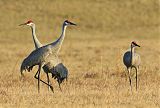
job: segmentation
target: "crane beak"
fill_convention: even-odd
[[[135,45],[139,47],[141,46],[139,45]]]
[[[141,46],[134,42],[131,43],[134,44],[134,45],[139,47]]]
[[[21,26],[28,24],[26,23],[24,23],[22,24],[18,25]]]
[[[77,26],[77,24],[70,22],[70,26],[71,25]]]

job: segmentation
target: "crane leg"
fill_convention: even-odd
[[[137,92],[138,84],[138,68],[134,66],[131,68],[135,68],[136,72],[136,90]]]
[[[137,92],[138,84],[138,70],[135,66],[136,72],[136,90]]]
[[[136,71],[136,91],[138,87],[138,80],[137,69]]]
[[[54,92],[53,89],[53,87],[44,81],[39,78],[39,82],[40,81],[45,84],[49,86],[52,91],[53,92]],[[38,75],[39,70],[38,70],[35,75],[34,78],[38,80],[37,73]]]
[[[58,80],[59,88],[62,93],[62,90],[60,85],[61,84],[59,78]]]
[[[34,77],[34,78],[38,79],[39,75],[39,68]],[[39,81],[38,83],[38,93],[39,91]],[[38,73],[38,78],[37,76]]]
[[[47,79],[48,85],[51,85],[50,82],[48,73],[46,73],[47,75]],[[50,87],[51,86],[48,86],[48,92]]]
[[[40,77],[41,65],[39,65],[39,67],[38,72],[39,70],[38,75],[38,94],[40,91]]]
[[[128,70],[128,75],[130,84],[131,90],[132,92],[132,87],[130,74],[131,69],[130,68],[126,69]]]

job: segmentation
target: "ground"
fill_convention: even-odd
[[[160,5],[159,0],[80,0],[56,0],[52,1],[48,0],[38,0],[34,1],[30,0],[18,0],[14,1],[10,0],[0,0],[0,8],[0,52],[1,56],[0,61],[1,68],[0,73],[0,107],[17,107],[21,108],[36,107],[42,107],[83,108],[85,107],[90,108],[94,107],[111,108],[160,108],[160,71],[159,67],[160,61],[160,37],[160,25],[159,17],[160,13],[159,9]],[[66,36],[59,55],[63,63],[65,64],[69,71],[69,77],[67,82],[65,81],[62,85],[62,92],[59,90],[58,85],[54,79],[51,79],[55,93],[49,92],[46,85],[41,84],[40,93],[38,93],[37,86],[37,82],[34,78],[37,68],[36,68],[30,73],[26,72],[24,78],[22,78],[19,71],[22,60],[34,49],[30,28],[26,26],[22,27],[18,26],[18,25],[27,21],[28,19],[32,19],[36,26],[36,33],[39,40],[45,44],[50,43],[60,36],[62,23],[66,19],[78,23],[76,27],[72,26],[68,27],[66,32]],[[131,41],[135,40],[142,47],[135,49],[141,56],[141,64],[138,77],[138,91],[135,90],[135,80],[133,76],[133,91],[131,92],[128,80],[125,73],[126,69],[122,61],[123,54],[130,46]],[[46,80],[46,75],[42,71],[41,78]]]

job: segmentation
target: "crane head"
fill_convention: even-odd
[[[28,20],[28,21],[24,23],[19,25],[20,26],[25,25],[32,26],[34,24],[32,20]]]
[[[68,20],[65,20],[64,23],[64,25],[75,25],[76,27],[76,24]]]
[[[131,42],[132,47],[138,46],[139,47],[141,46],[139,45],[134,41]]]

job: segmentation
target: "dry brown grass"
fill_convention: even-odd
[[[69,107],[78,108],[85,107],[90,108],[94,107],[113,108],[160,108],[160,68],[159,70],[160,60],[159,56],[160,54],[160,42],[159,38],[160,34],[159,27],[159,20],[158,18],[160,14],[158,0],[80,0],[56,0],[52,1],[46,0],[17,0],[13,2],[12,0],[0,0],[0,8],[0,52],[1,56],[0,61],[1,68],[0,73],[0,103],[1,107],[40,107]],[[36,24],[38,37],[44,44],[52,41],[58,37],[61,29],[60,25],[65,18],[70,19],[77,23],[80,26],[74,27],[69,27],[67,31],[66,37],[60,53],[60,57],[69,70],[69,78],[67,83],[62,84],[63,93],[60,91],[56,82],[52,80],[55,92],[54,94],[47,90],[47,86],[41,85],[40,93],[37,92],[37,82],[33,77],[35,73],[36,69],[30,73],[26,73],[24,79],[20,78],[19,68],[23,58],[31,52],[34,48],[31,36],[31,30],[27,27],[18,27],[18,24],[22,23],[31,17]],[[142,62],[139,75],[139,87],[137,93],[134,86],[133,94],[131,93],[129,83],[125,75],[125,68],[122,62],[122,56],[124,52],[129,47],[129,43],[133,40],[137,40],[142,47],[137,49],[140,54],[141,54]],[[42,78],[45,79],[45,74],[43,73]]]

